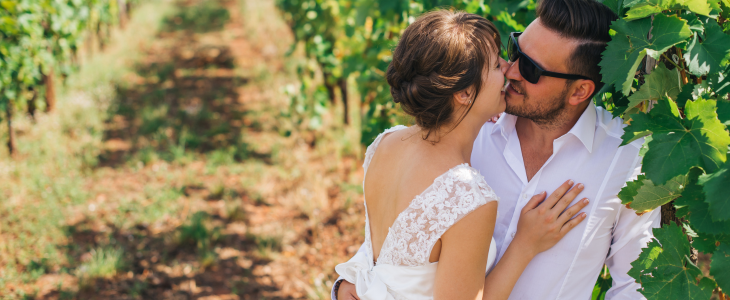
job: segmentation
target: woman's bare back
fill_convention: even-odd
[[[456,166],[466,163],[452,147],[439,143],[434,145],[421,139],[421,132],[415,126],[385,134],[381,139],[367,169],[364,184],[364,189],[369,219],[373,251],[373,257],[377,260],[390,228],[399,216],[411,203],[417,196],[421,194],[433,184],[434,180]],[[428,262],[438,262],[441,245],[440,239],[433,247]]]

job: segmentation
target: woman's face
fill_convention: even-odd
[[[482,80],[480,92],[476,96],[474,100],[474,104],[470,113],[474,113],[474,115],[485,122],[504,111],[506,106],[505,95],[503,88],[505,84],[505,79],[504,74],[509,68],[509,64],[503,59],[496,54],[492,54],[490,58],[490,65],[486,67],[482,74]]]

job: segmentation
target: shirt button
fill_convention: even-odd
[[[523,194],[523,199],[528,199],[528,195],[527,194]]]
[[[512,238],[514,238],[516,234],[516,232],[512,232],[511,234]]]

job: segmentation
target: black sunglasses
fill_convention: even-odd
[[[508,57],[511,62],[515,62],[520,58],[526,58],[519,60],[519,70],[522,77],[530,83],[535,84],[539,81],[540,76],[546,76],[574,80],[580,79],[593,80],[585,76],[573,74],[566,74],[547,71],[539,66],[528,56],[521,51],[516,38],[523,33],[521,32],[511,32],[509,40],[507,50]]]

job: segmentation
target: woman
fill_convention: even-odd
[[[496,219],[498,198],[478,171],[469,166],[473,143],[484,123],[504,111],[504,73],[508,67],[507,62],[499,58],[499,34],[493,24],[478,15],[441,10],[424,14],[406,29],[393,54],[393,60],[387,71],[387,79],[394,99],[406,113],[414,118],[416,125],[411,127],[397,126],[384,132],[368,147],[363,166],[365,170],[364,191],[366,201],[365,252],[360,252],[348,262],[337,266],[336,271],[348,282],[355,284],[357,292],[338,296],[339,300],[360,299],[507,299],[515,283],[533,256],[555,245],[569,230],[585,218],[585,214],[570,218],[588,204],[585,200],[567,209],[567,205],[582,191],[582,184],[572,188],[574,182],[568,181],[549,197],[544,193],[534,196],[522,211],[516,235],[500,261],[485,279],[490,247]]]

